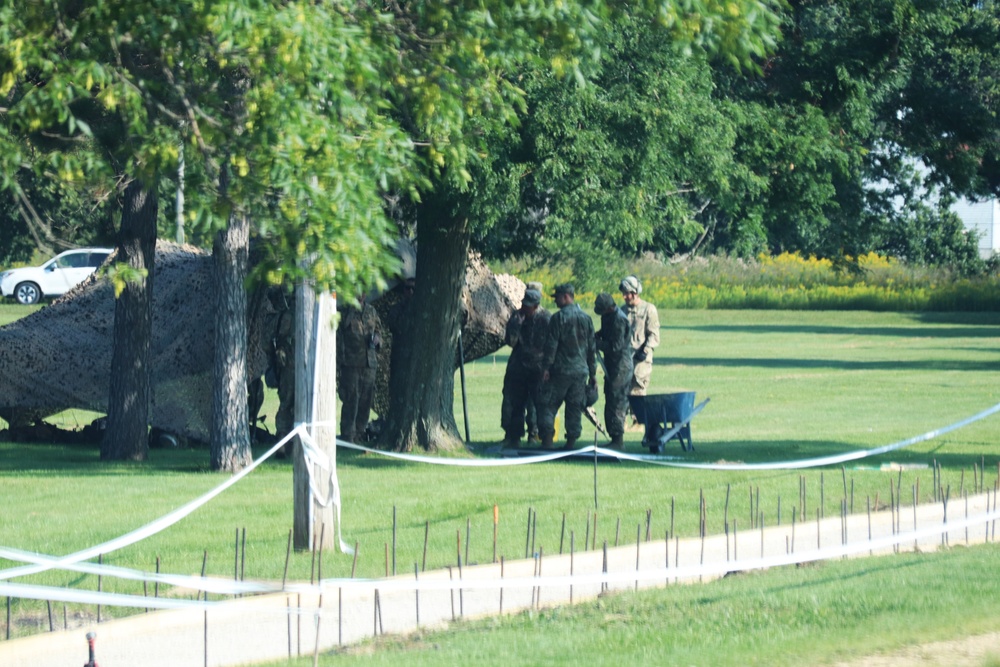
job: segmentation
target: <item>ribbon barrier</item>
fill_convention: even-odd
[[[169,575],[145,575],[144,580],[166,582],[226,594],[253,593],[307,593],[318,595],[333,588],[370,592],[376,589],[382,592],[516,589],[597,584],[633,583],[639,581],[692,580],[704,577],[716,577],[729,573],[773,568],[852,556],[936,537],[942,534],[984,525],[1000,519],[1000,510],[994,509],[974,515],[904,532],[817,549],[766,557],[731,560],[685,566],[661,567],[547,576],[478,577],[455,579],[411,579],[400,577],[389,579],[329,578],[314,584],[274,585],[263,583],[245,584],[217,579],[211,588],[205,587],[210,578]],[[21,598],[140,608],[176,609],[183,608],[200,609],[220,605],[215,601],[191,600],[139,596],[0,582],[0,594]],[[87,571],[114,576],[121,568],[95,566]],[[303,611],[292,608],[278,613]]]
[[[304,424],[299,424],[287,435],[244,469],[213,489],[164,516],[119,537],[62,557],[34,554],[12,548],[0,547],[0,558],[28,564],[0,571],[0,594],[29,598],[44,594],[44,599],[78,601],[146,607],[162,607],[146,597],[120,596],[117,603],[101,597],[108,594],[5,583],[11,579],[55,569],[66,570],[176,585],[223,595],[309,590],[300,586],[277,587],[263,583],[249,583],[203,577],[163,574],[159,575],[83,562],[141,541],[177,523],[241,480],[279,450],[294,436],[299,436],[312,475],[314,466],[324,470],[324,480],[331,490],[323,497],[316,480],[310,478],[310,489],[321,503],[335,502],[337,509],[337,523],[340,528],[340,490],[334,465],[326,455],[316,448]],[[396,459],[429,464],[476,467],[520,465],[551,461],[588,452],[593,452],[620,459],[671,467],[719,470],[769,470],[794,469],[836,464],[882,454],[935,438],[1000,412],[999,404],[960,421],[890,445],[838,455],[797,461],[757,464],[731,463],[720,464],[680,462],[653,456],[633,455],[593,446],[514,459],[469,460],[431,457],[376,450],[338,440],[337,446]],[[880,542],[866,542],[829,549],[808,558],[814,560],[847,555],[878,547]],[[943,530],[939,527],[881,539],[888,545],[914,539],[925,533],[934,534]],[[765,561],[747,561],[746,569],[754,569],[805,561],[779,558]],[[995,520],[999,515],[995,512],[962,521],[949,522],[945,528],[949,530],[978,522]],[[340,586],[371,585],[371,580],[324,580],[325,586],[334,581]],[[669,570],[672,576],[690,576],[674,568]],[[333,427],[330,422],[316,422],[313,427]],[[614,575],[602,574],[600,581],[614,581]],[[464,580],[454,587],[470,588],[470,580]],[[630,571],[624,579],[633,581],[639,573]],[[352,552],[340,537],[341,549],[347,554]],[[727,572],[734,569],[733,563],[711,567],[724,567]],[[421,584],[434,588],[443,584],[429,581]],[[657,570],[650,578],[663,576],[663,570]],[[538,586],[538,577],[532,577],[530,585]],[[503,586],[513,586],[513,580],[504,580]],[[380,580],[378,585],[384,589],[388,582]],[[171,604],[183,605],[185,601],[173,600]],[[404,584],[413,590],[415,583]]]
[[[15,577],[30,575],[52,569],[59,569],[129,546],[160,532],[180,521],[241,480],[279,450],[292,438],[304,429],[300,426],[294,429],[264,454],[238,473],[208,492],[177,509],[135,530],[108,541],[45,563],[4,570],[0,570],[0,581],[8,580]]]
[[[1000,402],[992,407],[952,424],[894,443],[875,448],[816,458],[764,463],[686,463],[675,458],[652,455],[636,455],[590,445],[568,451],[555,451],[534,456],[519,457],[514,459],[447,459],[436,457],[407,454],[373,449],[340,440],[336,441],[339,447],[406,461],[438,465],[474,467],[492,467],[521,465],[551,461],[568,457],[573,457],[592,452],[621,460],[678,468],[713,470],[786,470],[828,466],[870,457],[905,448],[921,442],[931,440],[1000,412]],[[330,426],[329,422],[317,425]]]

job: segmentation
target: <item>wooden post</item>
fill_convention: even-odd
[[[309,284],[299,284],[295,290],[296,319],[295,336],[295,422],[301,424],[320,422],[336,423],[336,393],[335,389],[336,363],[335,328],[336,296],[328,293],[316,295]],[[330,500],[333,492],[332,484],[328,483],[330,471],[324,471],[317,466],[313,473],[318,476],[317,486],[327,497],[320,499],[311,498],[309,487],[309,474],[300,439],[296,438],[293,466],[293,539],[295,548],[301,550],[310,548],[316,535],[323,534],[324,543],[321,547],[334,548],[336,540],[335,509],[331,501],[324,507],[318,500]],[[311,427],[308,432],[318,448],[327,455],[334,466],[336,459],[336,427],[328,426],[320,428]]]

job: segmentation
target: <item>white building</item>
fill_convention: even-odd
[[[979,239],[979,253],[981,258],[987,259],[993,255],[1000,252],[1000,200],[995,198],[979,202],[971,202],[963,198],[958,200],[953,209],[968,230],[977,232]]]

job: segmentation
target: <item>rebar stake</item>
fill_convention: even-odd
[[[96,633],[92,632],[87,632],[86,637],[88,644],[89,658],[88,662],[83,667],[99,667],[95,660],[95,647]]]

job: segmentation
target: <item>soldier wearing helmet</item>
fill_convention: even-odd
[[[660,323],[657,309],[654,305],[641,299],[642,286],[637,276],[631,275],[621,280],[619,288],[625,302],[622,310],[629,321],[631,330],[631,347],[633,351],[634,370],[629,394],[636,396],[646,395],[650,380],[653,364],[653,351],[660,343],[659,335]]]

